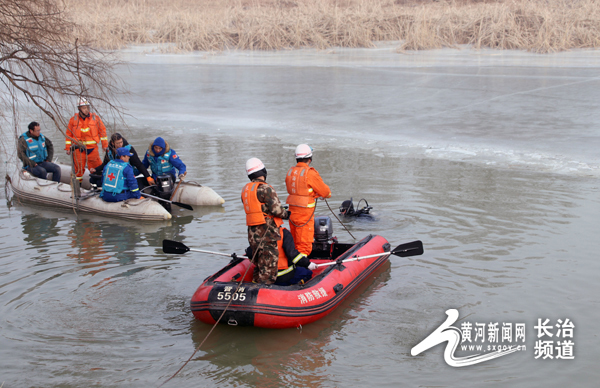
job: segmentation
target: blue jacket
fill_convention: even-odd
[[[169,144],[165,142],[166,145],[163,149],[160,154],[155,154],[153,147],[154,144],[151,144],[145,155],[145,156],[142,162],[145,168],[151,167],[152,171],[152,174],[154,178],[160,175],[164,175],[168,173],[176,176],[180,174],[184,174],[186,171],[186,165],[181,160],[173,149],[170,148]]]
[[[100,193],[100,197],[105,198],[110,195],[115,196],[125,192],[130,191],[132,195],[127,197],[139,198],[141,197],[138,185],[134,175],[132,166],[120,159],[114,159],[107,164],[103,171],[103,179],[102,192]]]

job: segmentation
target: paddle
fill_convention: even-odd
[[[180,242],[171,240],[166,240],[166,238],[163,242],[163,250],[165,253],[178,254],[182,254],[190,251],[213,254],[223,256],[230,257],[234,257],[236,253],[230,254],[222,253],[202,250],[189,248],[184,244]]]
[[[377,257],[388,254],[392,254],[397,256],[404,257],[419,255],[424,254],[423,246],[421,241],[417,240],[409,243],[402,244],[398,246],[389,252],[385,252],[364,256],[359,257],[355,257],[342,260],[333,261],[328,263],[318,264],[315,266],[319,267],[324,266],[328,266],[352,261],[356,261],[369,258]]]
[[[162,201],[173,204],[180,207],[193,211],[193,209],[190,205],[178,202],[170,201],[159,197],[144,193],[142,193],[142,196],[153,198],[159,201]]]

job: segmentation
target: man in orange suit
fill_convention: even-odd
[[[290,230],[294,238],[296,249],[307,256],[312,252],[312,248],[314,237],[314,215],[316,204],[316,197],[331,198],[331,193],[330,188],[325,184],[316,169],[310,166],[312,159],[312,148],[305,144],[301,144],[296,147],[295,153],[297,165],[289,169],[285,179],[287,190],[289,195],[286,202],[290,207]]]
[[[73,156],[75,167],[75,172],[77,179],[81,182],[87,164],[88,169],[95,168],[103,164],[99,154],[98,145],[101,144],[103,150],[108,149],[108,141],[104,124],[98,115],[90,112],[90,104],[85,98],[80,98],[78,105],[79,112],[74,115],[70,120],[68,125],[65,150],[68,156],[72,153],[71,145],[79,145],[80,147],[73,149]]]

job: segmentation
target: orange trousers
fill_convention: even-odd
[[[294,206],[290,208],[292,210],[289,223],[290,227],[290,231],[294,239],[296,249],[300,252],[308,256],[312,251],[314,236],[314,208],[303,208]]]
[[[92,150],[88,155],[85,151],[81,151],[77,149],[73,151],[74,164],[75,168],[75,172],[77,179],[81,180],[85,172],[86,164],[88,168],[96,168],[102,164],[102,161],[99,154],[98,148],[96,145],[94,148],[88,148],[88,152],[90,149]]]

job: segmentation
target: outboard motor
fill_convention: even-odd
[[[157,195],[161,198],[169,200],[174,189],[174,185],[173,178],[171,174],[166,174],[164,175],[157,176],[156,183],[156,189]],[[171,212],[171,204],[166,202],[160,201],[160,204],[169,212]]]
[[[329,241],[333,239],[333,228],[331,219],[327,216],[318,216],[314,218],[314,249],[319,250],[325,251],[329,251]]]
[[[159,194],[162,198],[168,199],[173,191],[174,184],[172,175],[167,174],[158,176],[157,175],[156,183]]]

